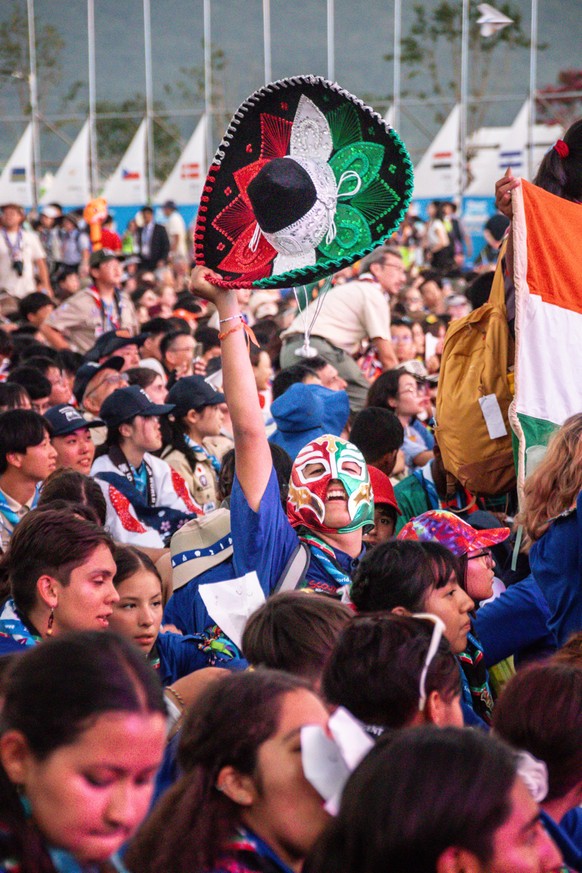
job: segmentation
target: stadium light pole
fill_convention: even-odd
[[[34,0],[27,0],[28,31],[29,41],[29,86],[32,122],[32,163],[33,175],[32,184],[33,206],[38,207],[38,185],[40,166],[39,119],[36,55],[36,46]]]
[[[145,83],[146,91],[146,133],[147,155],[147,180],[146,195],[148,203],[152,203],[154,183],[154,153],[153,130],[153,86],[152,63],[151,20],[150,0],[143,0],[144,34]]]
[[[88,0],[87,12],[88,20],[88,80],[89,102],[89,132],[90,154],[90,174],[91,196],[96,197],[98,192],[99,184],[96,126],[96,74],[95,51],[95,29],[94,0]]]

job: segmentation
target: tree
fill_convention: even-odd
[[[403,82],[402,97],[413,96],[419,98],[442,97],[443,103],[458,102],[460,95],[461,40],[462,22],[462,4],[453,0],[441,0],[432,9],[418,2],[413,8],[414,19],[408,33],[404,35],[401,44]],[[482,125],[487,104],[480,100],[489,91],[493,74],[509,78],[512,51],[517,48],[527,48],[531,44],[522,27],[522,17],[519,9],[508,2],[495,5],[504,14],[513,20],[513,24],[489,38],[482,37],[477,22],[479,14],[475,4],[470,4],[469,45],[470,69],[470,92],[472,101],[469,106],[469,127],[474,129]],[[436,107],[433,120],[439,125],[444,122],[449,109]],[[394,60],[391,54],[385,56],[385,60]],[[499,48],[503,48],[503,52],[495,52]],[[540,50],[546,45],[539,45]]]
[[[582,69],[567,69],[559,71],[556,85],[548,85],[538,90],[536,104],[536,115],[538,121],[549,124],[560,124],[566,129],[582,115]]]
[[[20,4],[14,3],[7,18],[0,25],[0,90],[16,86],[21,112],[24,116],[30,112],[29,73],[30,68],[27,15]],[[60,56],[66,44],[57,28],[50,24],[36,25],[36,60],[39,109],[42,114],[46,95],[59,83],[61,76]]]

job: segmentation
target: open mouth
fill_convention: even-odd
[[[112,613],[110,612],[104,615],[97,616],[97,621],[100,623],[102,627],[107,628],[109,627],[109,617],[110,617]]]
[[[326,501],[344,501],[348,498],[345,490],[342,485],[331,485],[328,489],[326,497]]]

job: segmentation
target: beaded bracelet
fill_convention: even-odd
[[[165,690],[173,695],[181,706],[182,710],[186,709],[186,705],[184,700],[180,693],[176,691],[177,690],[170,686],[166,686]]]
[[[243,317],[241,313],[230,316],[224,319],[219,319],[219,324],[222,324],[233,320],[236,318],[240,318],[242,321]]]

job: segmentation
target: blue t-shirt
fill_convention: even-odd
[[[432,434],[424,424],[415,418],[404,430],[404,439],[402,447],[406,465],[410,470],[414,470],[414,458],[423,452],[434,449],[434,438]]]
[[[159,677],[163,687],[168,685],[180,678],[205,667],[212,666],[233,670],[246,669],[247,663],[244,659],[223,657],[217,653],[206,653],[200,649],[201,639],[191,635],[183,636],[173,633],[160,633],[156,641],[157,650],[160,658]]]
[[[236,578],[233,558],[231,557],[196,577],[173,593],[165,607],[163,618],[163,624],[173,624],[185,634],[203,633],[214,624],[199,593],[199,586]]]
[[[582,629],[582,533],[580,522],[582,515],[582,491],[577,500],[577,506],[575,510],[555,519],[541,538],[534,543],[530,551],[530,564],[533,575],[548,603],[551,615],[548,621],[548,627],[555,635],[558,647],[564,645],[572,634]]]

